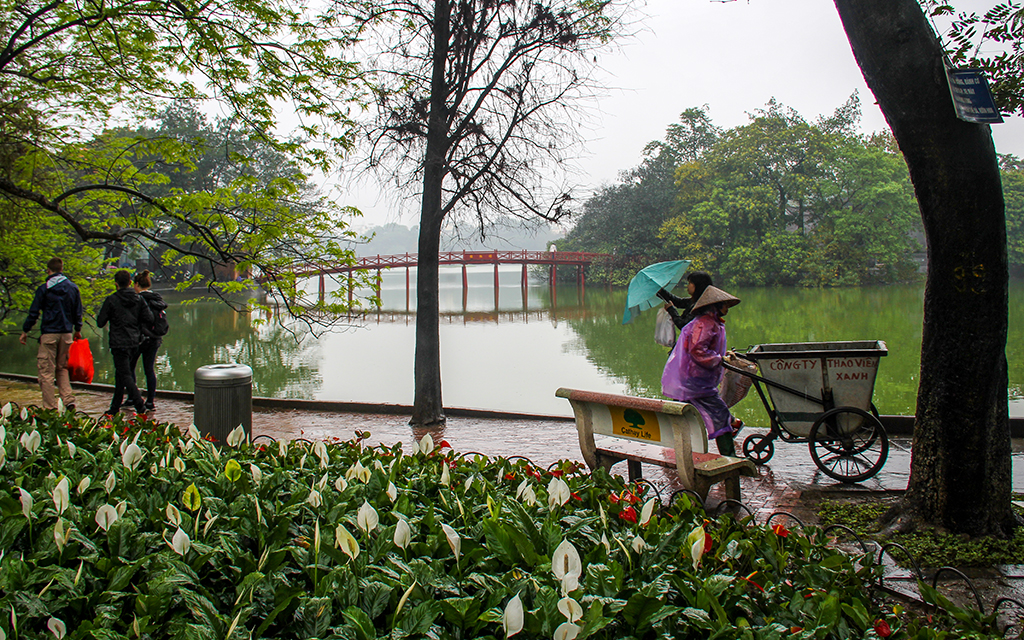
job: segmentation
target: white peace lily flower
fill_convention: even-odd
[[[127,503],[123,500],[116,505],[116,510],[119,517],[124,515],[127,508]]]
[[[2,442],[0,442],[0,469],[4,466],[6,462],[6,451],[4,447]]]
[[[117,435],[116,431],[111,433],[113,444],[117,444],[121,442],[121,439],[119,435]],[[123,453],[123,449],[125,445],[121,445],[121,448],[119,449],[119,453]]]
[[[209,445],[210,453],[214,461],[219,461],[221,456],[219,447],[217,447],[214,443],[210,442],[207,444]]]
[[[159,468],[157,464],[153,463],[150,467],[149,470],[151,475],[156,476],[159,472]]]
[[[561,478],[553,477],[548,486],[548,504],[550,508],[563,505],[567,503],[571,496],[571,492],[567,484]]]
[[[63,621],[54,617],[50,617],[47,622],[47,627],[57,640],[62,640],[66,634],[66,626]]]
[[[642,507],[639,524],[642,526],[646,526],[653,515],[657,500],[656,498],[651,498]]]
[[[171,548],[180,555],[183,556],[191,549],[191,540],[187,533],[179,527],[174,534],[170,543]]]
[[[348,480],[356,479],[364,483],[368,482],[371,476],[370,470],[364,467],[358,459],[353,466],[346,472],[345,477]]]
[[[382,473],[386,473],[386,472],[384,467],[379,459],[375,459],[374,462],[374,468],[382,472]]]
[[[607,538],[606,534],[603,532],[600,541],[605,548],[606,549],[606,553],[610,553],[611,549],[610,541]]]
[[[246,433],[243,425],[240,424],[228,433],[226,440],[226,444],[233,448],[237,447],[246,440]]]
[[[474,476],[470,475],[466,480],[464,484],[464,493],[468,493],[473,485],[474,480]]]
[[[201,434],[194,423],[190,424],[187,430],[187,435],[189,439],[196,440],[201,440]]]
[[[535,506],[537,503],[537,499],[536,494],[532,486],[527,486],[523,492],[522,497],[523,502],[529,506]]]
[[[563,594],[567,594],[578,589],[578,580],[582,572],[582,563],[577,550],[566,538],[556,548],[552,556],[552,570],[555,576],[562,582]]]
[[[257,486],[261,484],[262,478],[262,473],[259,467],[251,463],[250,466],[250,470],[253,482]]]
[[[181,520],[181,515],[179,510],[172,504],[168,503],[165,511],[168,521],[175,526],[180,528]]]
[[[112,506],[108,504],[104,504],[97,510],[95,518],[97,525],[105,531],[108,531],[110,526],[120,517],[116,509]]]
[[[441,525],[442,529],[453,552],[457,560],[460,556],[461,546],[461,539],[457,532],[451,527],[449,525],[442,523]]]
[[[352,535],[340,524],[336,527],[336,546],[352,559],[356,559],[360,552],[359,544]]]
[[[4,444],[6,440],[6,430],[3,425],[3,421],[4,420],[0,419],[0,445]]]
[[[8,419],[12,414],[13,409],[11,403],[7,401],[0,410],[0,414],[4,419]]]
[[[67,444],[69,455],[69,457],[74,458],[77,452],[77,448],[75,444],[69,440]]]
[[[76,492],[80,495],[84,494],[88,489],[91,484],[91,476],[85,476],[79,483],[77,487]]]
[[[63,398],[58,398],[57,401],[57,409],[58,413],[62,413],[61,414],[65,412],[65,405],[62,399]]]
[[[173,465],[176,471],[180,473],[184,472],[186,468],[186,463],[179,457],[175,457]]]
[[[122,455],[122,464],[132,470],[136,469],[143,459],[144,457],[144,453],[138,445],[133,442],[125,448],[125,449]]]
[[[329,463],[329,456],[327,448],[323,441],[317,440],[319,441],[314,442],[312,448],[313,452],[317,457],[319,459],[321,468],[326,469]]]
[[[376,528],[379,522],[379,516],[375,509],[365,499],[364,502],[357,511],[357,527],[365,533],[368,533]]]
[[[20,413],[20,419],[24,421],[28,419],[28,413],[27,408],[23,407],[22,406]]]
[[[322,492],[326,486],[329,480],[329,473],[325,472],[317,484],[317,489]]]
[[[565,622],[556,629],[553,635],[553,640],[574,640],[579,635],[581,628],[575,624],[569,622]]]
[[[647,545],[643,538],[639,536],[635,536],[631,543],[631,548],[637,553],[641,553],[645,549]]]
[[[63,518],[59,518],[54,527],[54,538],[59,550],[62,551],[66,543],[70,533],[70,529],[65,530]]]
[[[38,449],[41,444],[41,435],[37,430],[33,429],[33,431],[27,433],[23,433],[20,439],[21,444],[30,454],[34,454]]]
[[[183,449],[186,454],[191,452],[195,445],[196,440],[188,439],[185,443]]]
[[[450,486],[450,475],[448,465],[442,461],[442,470],[440,478],[440,484],[446,487]]]
[[[386,494],[391,502],[394,503],[397,499],[397,488],[395,484],[391,481],[389,481],[388,486],[386,490]]]
[[[314,558],[318,558],[320,553],[321,545],[321,536],[319,522],[318,518],[315,523],[314,542],[313,546],[314,548]]]
[[[503,627],[506,638],[512,637],[522,631],[524,624],[524,610],[522,602],[518,592],[507,604],[503,613],[502,620]]]
[[[300,459],[299,462],[299,466],[300,470],[304,469],[305,462],[307,458],[307,454],[303,454]]]
[[[116,485],[117,481],[116,477],[113,471],[110,471],[105,481],[104,485],[105,489],[108,494],[112,492]]]
[[[395,545],[404,550],[407,548],[411,541],[411,529],[406,520],[399,518],[393,538]]]
[[[421,439],[418,444],[418,451],[424,455],[429,455],[434,449],[434,445],[433,440],[430,434],[426,434]]]
[[[334,485],[337,491],[342,492],[346,490],[348,486],[348,484],[344,476],[339,476],[337,480],[335,481]]]
[[[30,493],[23,488],[19,487],[20,495],[20,501],[23,513],[26,518],[31,519],[31,512],[34,501]]]
[[[607,528],[607,517],[604,509],[601,503],[599,501],[598,505],[599,509],[599,515],[603,526]]]
[[[524,479],[518,486],[515,494],[517,499],[520,499],[525,491],[530,485],[529,479]]]
[[[307,499],[307,503],[309,503],[313,508],[318,509],[322,504],[322,497],[320,493],[312,485]]]
[[[62,515],[69,505],[70,495],[69,481],[65,475],[56,485],[51,495],[58,515]]]
[[[558,601],[557,609],[566,617],[568,621],[574,623],[581,619],[583,615],[583,611],[582,607],[577,601],[570,597],[564,597]]]
[[[278,441],[279,456],[285,457],[288,452],[289,442],[282,439]]]

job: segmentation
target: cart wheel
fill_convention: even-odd
[[[813,461],[826,475],[842,482],[860,482],[876,475],[888,458],[888,439],[883,426],[877,418],[862,409],[851,407],[839,407],[823,413],[814,423],[809,434],[809,449]],[[843,432],[838,427],[843,414],[860,417],[860,425],[854,429]]]
[[[742,448],[742,452],[744,456],[757,464],[765,464],[773,457],[774,451],[773,439],[767,436],[760,434],[752,434],[743,441]]]

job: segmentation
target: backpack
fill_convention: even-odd
[[[158,310],[160,311],[153,310],[154,320],[151,331],[155,336],[160,337],[165,336],[169,330],[169,326],[165,310]]]

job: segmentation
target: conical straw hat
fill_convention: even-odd
[[[703,307],[720,303],[726,303],[727,307],[731,307],[740,303],[740,299],[714,286],[708,286],[700,297],[693,305],[693,312],[696,312]]]

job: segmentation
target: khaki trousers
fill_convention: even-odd
[[[73,394],[67,369],[69,351],[73,341],[73,333],[62,333],[60,334],[43,334],[40,339],[40,344],[37,356],[38,380],[41,388],[43,405],[44,409],[57,409],[54,380],[65,408],[75,404],[75,398]]]

